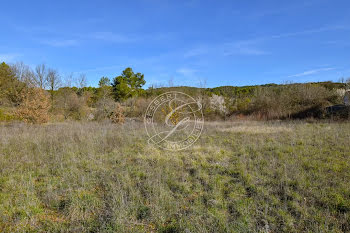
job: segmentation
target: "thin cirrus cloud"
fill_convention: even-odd
[[[3,53],[5,54],[0,54],[0,62],[4,61],[7,62],[11,62],[15,60],[16,59],[21,56],[21,54],[15,53]]]
[[[318,28],[311,29],[295,32],[288,33],[284,33],[276,35],[268,36],[270,37],[260,38],[261,39],[277,39],[281,38],[297,36],[302,35],[306,35],[311,34],[324,32],[338,30],[349,30],[350,28],[350,27],[342,25],[335,25],[331,26],[326,26]]]
[[[108,42],[119,43],[129,43],[142,42],[147,41],[145,42],[156,41],[162,41],[160,40],[169,41],[167,40],[174,38],[172,37],[174,36],[169,33],[157,34],[158,33],[152,34],[131,34],[133,35],[122,34],[108,31],[106,32],[95,32],[90,35],[90,39],[100,40]]]
[[[101,40],[110,42],[123,43],[130,42],[134,42],[135,40],[136,39],[130,36],[126,36],[124,35],[111,32],[94,32],[96,33],[92,33],[91,38],[97,40]]]
[[[111,70],[120,69],[124,67],[125,66],[119,65],[114,65],[110,66],[107,66],[95,68],[88,69],[76,71],[72,73],[84,73],[95,72],[102,71]]]
[[[54,47],[68,47],[75,46],[79,45],[81,41],[76,36],[68,35],[64,33],[63,33],[46,26],[40,26],[30,27],[26,27],[15,25],[12,27],[17,31],[22,33],[28,38],[38,43]],[[62,38],[67,38],[67,37],[72,39],[64,39]]]
[[[60,40],[59,39],[55,39],[53,40],[48,40],[40,41],[44,44],[55,47],[66,47],[75,46],[79,44],[79,41],[74,39],[66,39],[68,40],[64,39]]]
[[[296,11],[307,8],[307,7],[311,7],[316,4],[319,3],[320,0],[309,0],[307,1],[295,3],[291,2],[293,4],[291,5],[286,5],[286,6],[273,9],[267,9],[265,10],[259,9],[251,14],[243,15],[248,18],[257,19],[267,16],[272,15],[285,14],[289,12]]]
[[[255,42],[249,41],[239,41],[241,42],[229,43],[224,46],[223,53],[224,56],[229,56],[237,54],[244,55],[263,55],[269,53],[267,52],[256,48]]]
[[[81,44],[84,42],[91,40],[104,41],[106,42],[121,43],[136,42],[135,38],[133,38],[123,35],[110,32],[95,32],[87,36],[85,35],[76,35],[76,39],[53,39],[41,40],[40,42],[43,44],[48,45],[54,47],[68,47],[77,46]]]
[[[224,56],[241,55],[262,55],[267,54],[269,53],[261,49],[258,49],[255,41],[248,40],[246,41],[240,41],[229,43],[225,43],[221,45],[202,47],[192,49],[184,53],[184,58],[189,58],[196,57],[208,54],[213,53]]]
[[[194,76],[197,71],[197,70],[189,68],[181,68],[177,70],[176,71],[176,72],[183,75],[184,76],[191,77],[189,76]]]
[[[290,32],[272,35],[237,41],[227,43],[219,44],[214,44],[203,47],[198,47],[190,50],[184,54],[185,59],[186,58],[199,56],[211,53],[218,53],[223,56],[242,55],[265,55],[270,53],[262,49],[258,48],[259,43],[267,41],[280,39],[298,36],[308,35],[312,34],[338,30],[350,30],[350,27],[342,25],[334,25],[332,26],[327,26],[305,30],[294,32]]]
[[[187,58],[203,55],[208,53],[209,51],[209,49],[204,47],[202,47],[198,48],[192,49],[184,53],[184,57]]]
[[[325,71],[335,70],[334,69],[336,68],[329,67],[328,68],[314,69],[305,71],[301,73],[290,75],[289,74],[288,78],[293,77],[297,77],[306,76],[318,73]]]
[[[101,41],[113,43],[118,43],[122,44],[129,43],[137,43],[147,41],[145,42],[156,41],[162,41],[160,40],[168,41],[172,36],[168,34],[163,34],[141,35],[130,35],[118,33],[108,31],[106,32],[93,32],[89,34],[80,34],[70,35],[75,39],[51,39],[39,40],[40,43],[54,47],[68,47],[77,46],[90,41]]]

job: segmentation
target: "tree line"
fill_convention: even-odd
[[[98,109],[95,115],[99,118],[115,117],[115,108],[121,113],[122,107],[116,103],[144,94],[142,87],[145,83],[144,75],[140,73],[134,73],[132,68],[126,68],[122,73],[111,80],[107,76],[100,79],[98,88],[87,86],[87,79],[85,74],[80,74],[76,77],[72,74],[62,77],[56,69],[50,68],[43,64],[39,64],[33,69],[21,62],[9,65],[3,62],[0,65],[0,118],[11,119],[18,119],[35,123],[47,122],[50,115],[57,120],[62,120],[59,118],[80,120],[88,116],[91,108]],[[4,116],[3,109],[10,109],[15,111],[7,111],[13,117]]]
[[[327,106],[341,104],[345,92],[350,89],[350,79],[344,79],[340,82],[292,83],[280,85],[272,84],[239,87],[235,86],[225,86],[212,88],[179,86],[173,86],[143,89],[146,82],[143,73],[135,73],[131,68],[127,68],[119,75],[111,79],[107,77],[101,77],[97,87],[87,86],[87,79],[85,74],[74,75],[70,74],[63,77],[56,69],[49,68],[44,64],[38,65],[33,69],[21,62],[9,65],[3,62],[0,66],[0,120],[22,120],[34,123],[42,123],[50,120],[54,121],[75,120],[109,120],[115,122],[123,122],[125,118],[142,118],[147,107],[154,97],[168,91],[179,91],[189,94],[201,103],[203,114],[207,120],[229,119],[233,117],[261,119],[287,119],[313,117],[318,118],[327,117],[325,110]]]

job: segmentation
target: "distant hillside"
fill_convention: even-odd
[[[202,103],[205,116],[209,119],[225,118],[236,116],[244,116],[262,119],[281,119],[304,118],[312,117],[315,118],[325,118],[330,116],[325,109],[329,106],[343,103],[343,98],[342,94],[346,88],[346,84],[329,81],[325,82],[298,83],[286,84],[271,84],[248,86],[224,86],[212,88],[200,88],[183,86],[173,87],[151,88],[145,91],[145,98],[153,97],[165,92],[172,91],[178,91],[186,93],[196,98]],[[346,113],[343,117],[346,117],[350,114]]]
[[[195,94],[199,92],[204,92],[218,95],[228,97],[233,97],[246,95],[253,94],[254,91],[260,88],[272,88],[298,86],[306,86],[323,87],[328,90],[341,89],[347,88],[345,83],[334,82],[330,81],[325,82],[316,82],[302,83],[280,84],[275,84],[273,83],[260,85],[242,86],[223,86],[211,88],[204,88],[184,86],[167,87],[155,88],[150,88],[146,90],[147,95],[157,95],[165,92],[172,91],[181,91],[185,93],[191,94]]]

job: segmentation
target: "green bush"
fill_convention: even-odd
[[[3,109],[0,109],[0,122],[6,122],[16,120],[16,117],[15,116],[11,114],[5,113]]]

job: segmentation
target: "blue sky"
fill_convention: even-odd
[[[266,1],[186,0],[85,1],[71,1],[2,1],[1,8],[0,60],[11,63],[21,61],[33,67],[37,64],[45,62],[48,66],[58,69],[63,77],[72,72],[76,75],[83,72],[87,76],[89,85],[96,86],[100,77],[105,76],[112,78],[120,74],[124,68],[131,67],[137,72],[145,73],[146,85],[167,85],[170,81],[176,85],[184,85],[212,87],[226,85],[247,85],[272,83],[321,81],[330,80],[337,81],[342,77],[350,77],[350,1],[346,0]]]

